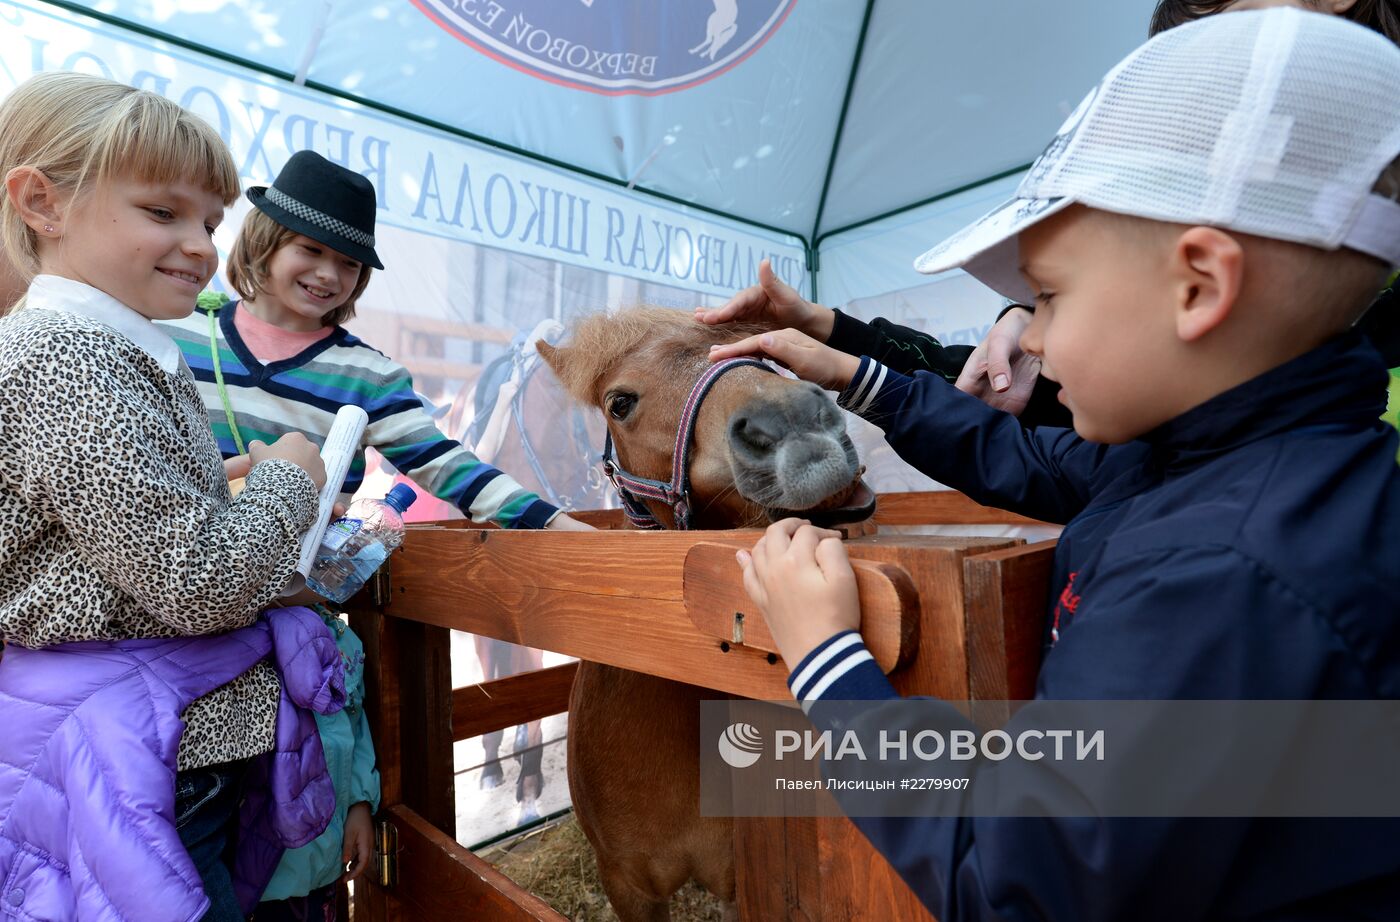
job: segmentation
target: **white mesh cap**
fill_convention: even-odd
[[[1382,172],[1400,153],[1400,49],[1377,33],[1337,17],[1288,8],[1218,14],[1162,33],[1122,60],[1084,100],[1031,168],[1014,198],[914,260],[917,271],[931,274],[961,267],[994,290],[1018,302],[1029,303],[1034,294],[1018,272],[1017,234],[1072,204],[1169,222],[1212,226],[1331,249],[1346,246],[1400,266],[1400,204],[1371,192]]]

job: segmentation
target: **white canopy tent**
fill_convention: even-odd
[[[44,69],[94,72],[168,95],[207,118],[230,144],[246,186],[269,183],[293,151],[307,147],[372,178],[380,194],[379,251],[387,267],[370,285],[351,329],[407,366],[447,432],[493,457],[515,419],[495,418],[474,388],[487,363],[582,313],[642,302],[679,308],[718,302],[755,281],[758,261],[769,256],[780,275],[826,303],[865,318],[884,316],[957,344],[981,340],[1001,300],[960,271],[927,278],[912,270],[913,256],[1008,196],[1045,141],[1103,72],[1144,37],[1153,0],[519,0],[0,0],[0,93]],[[571,430],[568,471],[508,470],[563,506],[590,507],[613,501],[595,473],[584,427],[556,417],[532,417],[535,442]],[[931,483],[901,464],[867,431],[857,434],[877,489],[927,488]],[[247,206],[240,202],[216,238],[225,252]],[[419,514],[446,515],[452,510],[423,503]]]
[[[310,147],[368,174],[381,190],[381,222],[412,233],[535,255],[714,298],[750,283],[758,257],[773,255],[781,273],[836,306],[933,284],[909,267],[915,252],[1004,194],[1058,124],[1104,70],[1144,37],[1151,0],[667,0],[29,0],[1,3],[9,84],[38,69],[68,67],[99,72],[168,93],[211,119],[229,139],[248,183],[267,183],[294,148]],[[988,321],[988,302],[955,281],[949,305],[923,295],[899,298],[900,318],[957,340]],[[385,277],[431,275],[416,240]]]

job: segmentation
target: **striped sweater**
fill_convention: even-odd
[[[363,443],[377,449],[392,465],[434,496],[453,504],[474,521],[493,521],[504,527],[543,528],[558,510],[442,433],[426,411],[405,368],[340,327],[293,358],[264,365],[255,358],[240,337],[233,321],[238,302],[216,309],[214,326],[222,376],[237,427],[245,445],[253,439],[271,443],[291,431],[301,432],[317,445],[322,444],[338,409],[347,403],[361,406],[370,418]],[[189,317],[160,324],[177,343],[198,384],[218,445],[225,458],[239,454],[216,381],[211,346],[209,314],[200,308]],[[365,462],[363,453],[353,461],[342,491],[352,495],[363,482]]]

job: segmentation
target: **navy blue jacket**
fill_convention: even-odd
[[[1037,699],[1400,699],[1400,482],[1396,431],[1381,422],[1387,375],[1373,347],[1349,334],[1196,407],[1131,444],[1110,447],[1087,442],[1068,430],[1029,430],[929,373],[906,378],[866,358],[840,402],[883,427],[890,445],[917,469],[981,502],[1066,525],[1057,548],[1048,614],[1056,629],[1038,678]],[[1400,820],[904,818],[855,820],[941,922],[1000,919],[1099,920],[1275,920],[1400,919]],[[789,684],[820,727],[823,701],[894,698],[896,694],[852,632],[831,638],[794,669]],[[993,783],[1003,763],[970,763],[976,784]],[[966,724],[950,706],[935,705],[952,727]]]

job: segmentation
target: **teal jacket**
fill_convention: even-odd
[[[330,715],[315,714],[336,798],[334,814],[324,833],[306,846],[285,852],[263,896],[263,901],[302,896],[336,881],[343,872],[341,861],[345,821],[350,805],[367,802],[373,812],[378,810],[380,795],[380,781],[368,724],[363,708],[364,688],[364,656],[362,642],[338,616],[318,605],[317,610],[333,633],[345,664],[345,685],[347,702],[343,710]]]

